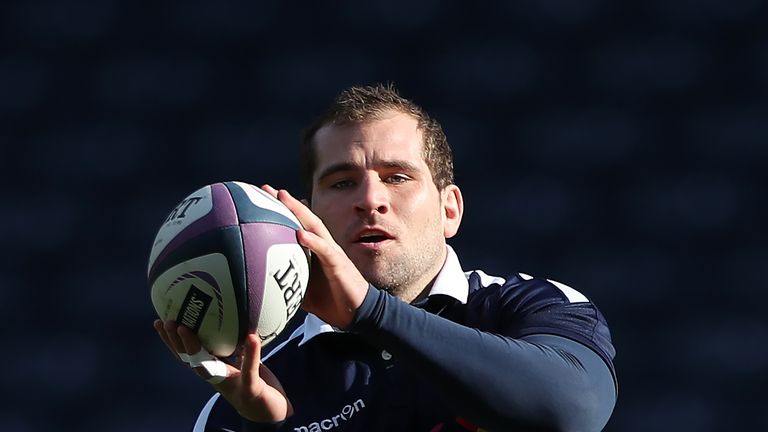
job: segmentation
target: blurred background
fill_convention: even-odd
[[[765,234],[768,132],[768,4],[758,0],[573,1],[563,0],[469,3],[431,0],[364,2],[192,1],[175,3],[151,1],[18,0],[0,3],[0,165],[3,178],[0,238],[4,257],[0,262],[3,370],[0,410],[0,431],[188,431],[212,390],[173,360],[152,329],[153,312],[145,278],[147,258],[157,227],[179,200],[203,184],[232,179],[271,184],[302,194],[296,166],[298,133],[342,87],[390,81],[441,121],[455,150],[458,183],[463,187],[467,208],[461,233],[452,241],[466,269],[482,268],[495,275],[520,271],[562,281],[582,291],[602,309],[610,324],[616,346],[621,395],[607,431],[700,431],[768,430],[768,320],[763,305],[768,296],[763,275],[768,256]]]

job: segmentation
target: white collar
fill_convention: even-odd
[[[456,299],[464,305],[467,301],[469,286],[467,278],[453,249],[448,245],[446,245],[447,251],[446,259],[442,268],[435,279],[432,287],[428,296],[436,294],[447,295]],[[297,333],[303,332],[303,336],[298,345],[302,345],[314,337],[322,333],[329,332],[338,332],[339,330],[328,324],[315,315],[310,313],[305,318],[303,325],[296,330],[290,339],[299,335]]]

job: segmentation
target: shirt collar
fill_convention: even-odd
[[[462,269],[457,256],[451,246],[446,245],[447,251],[446,259],[442,268],[435,279],[432,287],[428,296],[439,294],[452,297],[464,304],[467,302],[469,286],[466,275]],[[303,336],[298,345],[302,345],[317,335],[328,332],[339,332],[342,331],[326,323],[312,313],[306,315],[304,323],[296,332],[303,332]]]

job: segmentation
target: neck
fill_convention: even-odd
[[[429,294],[431,290],[433,283],[430,283],[423,289],[419,292],[412,296],[409,296],[413,298],[405,298],[401,297],[402,300],[408,303],[414,303],[422,300],[428,297]]]
[[[400,292],[395,295],[403,301],[410,304],[424,299],[428,296],[438,275],[443,268],[447,257],[447,249],[442,253],[442,258],[437,260],[433,268],[425,272],[423,277],[408,287],[404,287]]]

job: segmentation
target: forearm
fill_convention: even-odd
[[[404,365],[411,368],[429,385],[433,386],[459,414],[487,428],[509,428],[513,425],[568,430],[599,430],[608,418],[615,402],[614,384],[610,371],[598,355],[579,343],[555,336],[535,335],[520,339],[484,332],[460,325],[406,304],[383,292],[371,288],[350,330],[359,333],[391,353]]]

